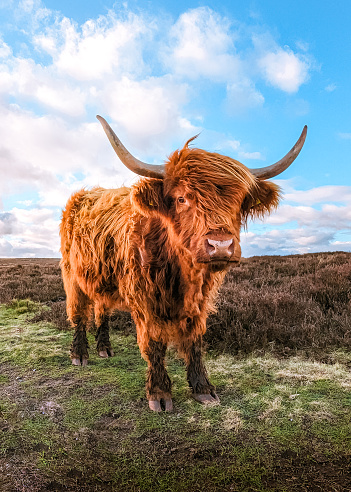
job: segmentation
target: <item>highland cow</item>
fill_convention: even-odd
[[[141,354],[148,364],[146,391],[150,409],[172,411],[171,382],[165,367],[166,346],[173,344],[185,360],[188,381],[194,398],[201,403],[220,401],[210,381],[202,357],[202,338],[206,330],[206,318],[214,311],[215,297],[228,269],[240,261],[240,229],[249,217],[262,217],[277,207],[279,199],[279,187],[267,180],[284,171],[298,155],[305,141],[307,126],[303,131],[297,143],[285,157],[272,166],[251,170],[232,158],[191,147],[189,140],[182,149],[173,153],[164,165],[151,165],[139,161],[128,152],[105,120],[97,116],[120,160],[130,169],[143,177],[132,188],[82,190],[72,195],[63,213],[60,231],[62,256],[61,267],[67,298],[67,315],[75,331],[71,351],[73,365],[87,365],[88,351],[86,328],[92,308],[97,329],[97,350],[101,358],[113,356],[109,335],[109,313],[116,309],[130,312],[136,324],[137,338]]]

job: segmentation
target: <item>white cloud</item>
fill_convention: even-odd
[[[12,58],[2,65],[0,79],[0,91],[4,94],[9,94],[21,101],[33,101],[42,105],[46,108],[63,113],[69,116],[81,116],[85,114],[85,107],[87,100],[87,95],[77,86],[72,86],[65,80],[57,76],[57,73],[50,67],[44,67],[30,59],[16,58]]]
[[[293,229],[271,230],[260,234],[250,233],[242,233],[242,253],[244,257],[259,255],[264,255],[277,254],[277,250],[281,254],[303,254],[312,252],[335,251],[342,249],[347,250],[351,244],[346,242],[341,249],[340,243],[334,240],[334,233],[329,231],[321,231],[316,229],[298,228]]]
[[[258,254],[274,254],[278,251],[282,254],[304,253],[322,251],[336,251],[342,249],[347,250],[351,249],[349,241],[340,241],[336,239],[341,233],[351,237],[351,187],[343,186],[324,186],[305,191],[291,190],[284,195],[285,199],[275,212],[266,218],[261,226],[250,223],[249,228],[250,232],[242,234],[243,244],[243,256],[250,256]],[[287,201],[298,204],[293,206],[285,202]],[[278,225],[280,229],[270,229]]]
[[[8,213],[0,213],[0,236],[10,234],[15,230],[16,224],[16,218],[13,214],[6,212]]]
[[[335,83],[331,83],[329,84],[325,87],[325,91],[328,92],[333,92],[337,89],[337,85]]]
[[[251,152],[241,151],[240,150],[239,155],[242,159],[246,159],[251,160],[251,159],[256,160],[262,160],[264,159],[261,153],[259,152]]]
[[[175,144],[179,147],[191,136],[199,132],[205,120],[205,111],[192,103],[204,87],[219,87],[227,110],[232,114],[263,107],[265,100],[263,78],[267,83],[287,92],[295,92],[307,79],[311,68],[306,53],[300,55],[279,46],[273,41],[251,43],[251,28],[222,16],[207,7],[186,10],[172,25],[168,18],[163,25],[157,12],[148,18],[145,13],[132,14],[125,8],[122,14],[111,11],[81,25],[43,7],[40,0],[22,0],[15,9],[23,42],[19,52],[0,39],[0,134],[0,173],[7,179],[0,179],[0,191],[6,203],[8,197],[15,201],[14,195],[25,191],[30,200],[19,200],[0,215],[0,256],[54,256],[58,254],[58,216],[68,197],[76,189],[95,186],[117,187],[138,179],[121,164],[112,149],[100,125],[91,115],[102,114],[136,157],[153,162],[163,161]],[[301,203],[299,192],[291,191],[290,201],[298,206],[284,208],[265,225],[271,227],[299,219],[302,229],[316,220],[322,225],[322,218],[313,207],[318,192],[311,191],[310,202]],[[262,159],[261,153],[228,135],[219,134],[205,128],[207,144],[233,151],[242,159]],[[326,226],[341,210],[347,220],[348,208],[333,210],[322,200]],[[295,243],[317,244],[319,236],[314,231],[310,236],[304,231]],[[274,243],[279,250],[279,236],[273,232],[265,239],[270,249]],[[254,244],[259,244],[259,238],[254,234]]]
[[[187,80],[202,78],[213,82],[225,84],[227,93],[225,104],[226,110],[233,115],[254,108],[262,106],[265,100],[263,93],[256,88],[256,83],[262,78],[270,85],[289,93],[296,93],[301,85],[309,80],[309,73],[313,65],[311,57],[307,54],[308,46],[301,41],[298,45],[303,54],[294,53],[289,47],[282,48],[277,44],[269,33],[252,36],[253,49],[245,51],[236,47],[239,43],[250,36],[251,28],[236,22],[235,29],[229,19],[224,17],[207,7],[199,7],[188,11],[182,14],[170,30],[170,35],[167,47],[163,51],[163,59],[166,67],[175,74]],[[303,115],[310,110],[304,103]]]
[[[242,79],[234,82],[227,85],[227,90],[226,109],[231,113],[237,114],[249,109],[262,106],[265,100],[263,95],[256,89],[252,81],[243,77]]]
[[[296,47],[300,50],[304,52],[308,52],[310,48],[309,42],[308,44],[307,42],[300,40],[299,39],[296,43]]]
[[[351,219],[351,204],[347,206],[339,206],[327,204],[323,205],[321,209],[299,205],[300,206],[294,206],[282,204],[275,213],[265,220],[266,224],[281,225],[292,222],[296,222],[300,225],[312,227],[322,227],[337,231],[346,228],[350,229]]]
[[[198,129],[191,124],[186,118],[182,117],[180,109],[186,102],[186,85],[174,83],[170,77],[156,78],[148,78],[140,82],[124,77],[119,81],[113,82],[106,87],[101,97],[106,112],[130,135],[139,148],[147,149],[150,145],[150,137],[157,136],[166,137],[175,133],[182,134],[188,139],[190,130],[194,135]]]
[[[264,78],[269,84],[282,90],[289,93],[293,93],[297,92],[301,85],[307,81],[309,77],[309,70],[310,66],[306,59],[301,56],[294,53],[289,49],[278,48],[275,51],[264,54],[260,59],[258,63]]]
[[[235,151],[237,151],[240,147],[240,141],[236,140],[229,140],[226,142],[229,147]]]
[[[208,7],[201,7],[189,10],[181,15],[170,31],[170,44],[164,55],[164,63],[175,72],[189,79],[195,79],[199,77],[205,77],[217,81],[225,81],[240,69],[240,59],[231,53],[233,49],[233,35],[230,31],[230,23],[227,19],[222,17]]]
[[[12,53],[12,49],[0,38],[0,58],[5,58],[9,57]]]
[[[119,20],[111,11],[105,16],[101,16],[95,20],[88,20],[81,27],[68,18],[64,18],[49,29],[45,34],[41,33],[35,36],[34,41],[37,46],[52,56],[55,67],[60,74],[65,74],[79,81],[91,81],[100,79],[106,75],[111,75],[115,76],[122,73],[135,72],[139,73],[144,65],[142,55],[142,47],[147,40],[151,31],[150,26],[145,23],[142,18],[136,15],[130,14],[126,20]]]
[[[284,201],[288,201],[298,203],[303,203],[307,205],[314,205],[325,202],[351,202],[351,186],[336,186],[328,185],[326,186],[317,187],[309,190],[301,191],[303,190],[290,190],[284,194]]]
[[[56,212],[50,209],[41,208],[25,209],[14,208],[7,214],[0,214],[0,234],[5,237],[0,238],[0,256],[16,256],[20,257],[27,256],[58,256],[59,250],[59,220],[55,218]],[[10,227],[7,227],[6,221],[10,223]]]
[[[31,13],[34,9],[35,8],[37,9],[39,6],[41,2],[37,0],[21,0],[19,3],[18,8],[23,11],[29,13]]]
[[[38,86],[36,93],[36,99],[48,107],[50,107],[71,116],[80,116],[85,114],[85,98],[78,88],[72,90],[66,86],[66,87],[55,88],[47,85]]]
[[[41,198],[48,203],[62,206],[71,192],[79,186],[91,186],[99,184],[107,186],[120,185],[132,174],[119,161],[117,157],[113,152],[99,122],[78,125],[72,128],[61,120],[47,116],[37,117],[29,112],[18,110],[6,110],[0,111],[0,130],[2,137],[2,142],[0,146],[0,173],[6,176],[6,180],[0,180],[0,192],[4,194],[14,193],[26,190],[40,191]],[[59,195],[67,198],[59,203],[53,199]],[[77,179],[74,174],[78,174],[82,177]]]
[[[302,53],[296,53],[288,46],[280,47],[269,32],[261,34],[253,34],[252,40],[255,50],[252,62],[256,66],[259,73],[268,84],[285,92],[290,93],[295,93],[299,90],[300,86],[309,80],[310,72],[313,68],[316,68],[316,64],[313,58],[307,52],[308,46],[301,41],[297,42],[298,49],[302,50]]]
[[[351,140],[351,133],[340,133],[338,134],[340,138],[347,140]]]

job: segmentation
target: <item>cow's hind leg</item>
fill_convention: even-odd
[[[157,412],[163,411],[171,411],[173,407],[171,396],[171,381],[167,373],[165,366],[165,355],[167,347],[163,342],[149,339],[146,349],[142,354],[148,363],[148,370],[146,388],[146,392],[150,409]]]
[[[210,403],[219,402],[219,399],[215,391],[215,387],[210,382],[208,376],[202,357],[202,338],[200,335],[194,342],[184,342],[180,348],[185,360],[187,368],[187,379],[192,391],[192,395],[195,400],[204,403]]]
[[[112,357],[114,354],[111,345],[109,335],[109,316],[106,314],[104,314],[99,316],[95,316],[95,322],[97,326],[97,332],[95,337],[97,344],[97,351],[100,357],[105,358]]]

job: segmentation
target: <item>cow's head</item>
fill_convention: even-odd
[[[279,197],[279,187],[267,180],[283,172],[293,161],[301,150],[306,137],[307,127],[305,127],[297,143],[285,157],[271,166],[259,169],[249,169],[239,162],[226,156],[189,147],[190,139],[181,150],[174,152],[163,166],[150,165],[135,159],[125,148],[105,120],[98,117],[114,149],[121,160],[132,171],[149,179],[141,180],[133,187],[132,198],[134,204],[143,215],[161,217],[167,224],[176,241],[191,251],[195,260],[200,263],[209,263],[214,271],[222,270],[232,263],[238,262],[241,254],[239,233],[241,225],[246,223],[248,217],[263,216],[278,205]]]

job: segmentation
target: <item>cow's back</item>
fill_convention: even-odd
[[[104,278],[111,275],[122,261],[124,262],[129,245],[132,212],[129,198],[130,188],[122,188],[115,190],[110,190],[98,187],[91,190],[81,190],[73,194],[68,201],[63,213],[60,229],[62,258],[61,265],[62,269],[76,277],[80,284],[84,282],[97,285],[104,282]]]

